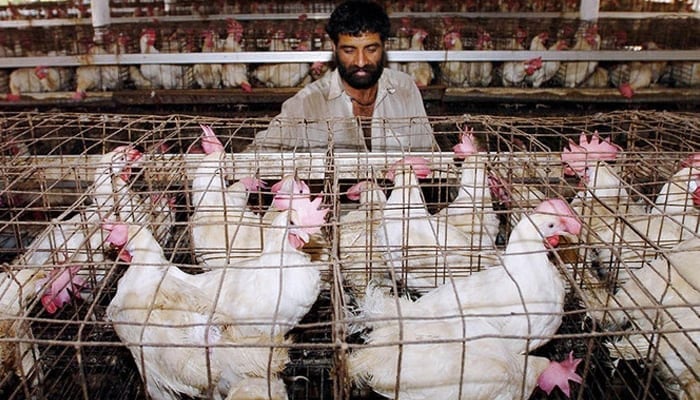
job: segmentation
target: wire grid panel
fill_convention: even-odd
[[[426,158],[432,173],[417,181],[389,179],[391,167],[408,153],[276,153],[242,152],[256,132],[266,128],[270,120],[169,116],[2,113],[2,260],[6,263],[0,300],[16,307],[2,318],[7,333],[1,344],[16,356],[0,385],[6,398],[49,397],[145,398],[147,392],[138,372],[142,352],[135,360],[114,331],[120,325],[106,320],[107,307],[115,298],[128,264],[115,261],[118,252],[102,244],[108,235],[93,218],[95,207],[109,205],[98,214],[147,226],[164,251],[163,264],[178,265],[193,283],[204,271],[194,244],[194,182],[198,169],[207,163],[201,147],[201,124],[210,125],[227,150],[221,166],[235,181],[252,176],[272,183],[289,174],[304,180],[330,210],[315,246],[309,242],[309,265],[318,266],[320,281],[316,301],[283,340],[267,337],[221,349],[265,349],[264,388],[274,390],[280,379],[289,398],[373,398],[373,389],[362,384],[362,355],[381,348],[395,358],[401,345],[402,364],[383,362],[390,388],[375,386],[377,392],[411,389],[411,362],[418,356],[421,372],[427,372],[427,355],[441,354],[458,384],[475,378],[473,366],[492,360],[474,349],[496,346],[493,354],[514,357],[499,342],[527,343],[528,355],[511,361],[519,369],[498,386],[530,388],[516,398],[543,398],[542,391],[534,391],[522,368],[537,369],[544,359],[562,360],[570,353],[583,360],[578,369],[584,384],[572,386],[576,398],[677,398],[683,389],[692,397],[697,375],[697,284],[687,280],[677,244],[693,255],[693,240],[697,240],[697,211],[693,206],[670,212],[670,207],[691,202],[695,171],[675,177],[672,187],[687,193],[672,202],[657,195],[689,155],[697,151],[700,120],[693,114],[650,112],[619,112],[577,117],[527,118],[465,115],[429,119],[441,151],[409,154]],[[519,221],[531,221],[534,208],[545,198],[565,199],[578,214],[583,226],[578,239],[560,243],[558,252],[547,252],[563,286],[558,310],[523,311],[522,300],[514,301],[513,322],[521,315],[546,316],[561,323],[552,331],[494,331],[492,326],[503,314],[486,308],[459,306],[464,318],[435,309],[414,311],[438,288],[455,300],[453,288],[475,282],[491,267],[508,261],[504,254]],[[609,168],[629,197],[583,196],[578,179],[565,175],[560,154],[569,141],[596,130],[623,148]],[[123,145],[134,145],[144,153],[131,170],[125,193],[123,187],[105,204],[95,194],[104,155]],[[51,314],[45,305],[48,282],[67,269],[82,279],[68,303]],[[269,189],[251,190],[247,204],[257,218],[244,224],[260,230],[273,196]],[[464,126],[473,128],[479,153],[460,161],[451,150]],[[466,214],[461,227],[471,241],[459,247],[447,226]],[[489,302],[508,295],[508,277],[490,292]],[[378,339],[372,332],[392,333],[399,320],[405,335]],[[166,343],[139,339],[132,342],[157,351]],[[463,204],[458,200],[463,187],[470,187],[474,201]],[[464,171],[480,170],[485,178],[463,181]],[[193,349],[192,360],[206,359],[203,343]],[[680,227],[677,238],[651,225]],[[365,181],[363,195],[355,202],[354,184]],[[410,238],[428,230],[428,242],[419,243]],[[541,250],[524,253],[529,261],[546,254]],[[441,328],[429,341],[421,332]],[[648,217],[645,209],[660,210],[661,217]],[[217,371],[216,357],[211,356],[208,370]],[[284,369],[268,360],[284,359]],[[230,324],[244,331],[251,324]],[[219,287],[208,295],[223,296]],[[250,271],[266,270],[260,263]],[[214,371],[204,383],[216,378]]]

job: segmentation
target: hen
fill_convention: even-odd
[[[222,64],[209,63],[205,64],[194,64],[193,69],[194,78],[200,88],[210,89],[213,88],[220,88],[222,84]],[[207,29],[202,31],[202,37],[203,41],[201,50],[203,53],[208,52],[219,52],[217,33],[213,30]]]
[[[72,70],[68,68],[51,68],[43,66],[38,66],[34,68],[17,68],[10,73],[9,84],[10,93],[6,95],[6,100],[11,101],[16,101],[20,99],[22,93],[58,92],[59,91],[69,90],[70,84],[74,74]]]
[[[339,231],[339,256],[342,267],[344,282],[354,289],[354,294],[359,295],[363,290],[357,288],[365,288],[373,271],[379,269],[383,262],[382,255],[378,247],[377,231],[381,222],[383,210],[387,198],[382,188],[374,181],[367,180],[359,182],[348,189],[347,195],[348,199],[359,202],[359,206],[354,210],[340,216],[338,221]]]
[[[532,75],[538,70],[542,68],[542,62],[541,57],[525,61],[511,62],[507,62],[502,65],[502,85],[505,87],[517,87],[522,85],[526,77]]]
[[[293,209],[281,212],[265,230],[263,253],[259,256],[235,262],[228,268],[221,271],[223,278],[222,284],[219,279],[208,279],[208,283],[202,288],[209,293],[217,293],[221,287],[217,312],[232,316],[238,321],[245,322],[246,326],[239,328],[244,332],[261,334],[284,333],[293,328],[310,309],[316,300],[321,289],[321,270],[327,267],[321,262],[312,262],[310,256],[298,249],[308,240],[310,234],[318,232],[328,209],[319,209],[321,197],[317,197],[314,201],[307,200],[296,202]]]
[[[252,76],[267,87],[295,87],[300,85],[310,78],[310,71],[311,65],[308,63],[290,63],[268,64],[264,64],[257,67],[252,71]],[[273,36],[270,46],[270,51],[292,51],[291,46],[285,42],[285,32],[279,29]],[[300,46],[295,50],[302,51],[310,50],[304,46]]]
[[[580,360],[569,359],[561,363],[550,361],[545,358],[512,352],[504,343],[508,340],[499,337],[502,333],[486,322],[478,319],[438,319],[418,317],[388,322],[374,328],[366,337],[368,347],[355,348],[348,358],[348,368],[351,379],[362,386],[368,386],[381,395],[390,398],[407,398],[416,400],[441,399],[470,399],[479,400],[528,398],[537,385],[549,393],[556,386],[560,387],[568,397],[570,393],[569,380],[581,383],[582,379],[575,371]],[[405,299],[399,299],[402,309],[411,315],[418,314],[408,310],[415,304]]]
[[[121,84],[120,71],[120,67],[116,65],[86,65],[76,68],[76,89],[72,99],[81,100],[87,96],[86,92],[94,89],[104,91],[113,90],[119,88]],[[88,57],[91,55],[108,54],[125,54],[128,43],[128,37],[125,35],[119,35],[115,44],[108,51],[98,45],[91,46]]]
[[[531,84],[533,88],[538,88],[553,78],[557,73],[562,63],[557,60],[542,62],[542,67],[531,74],[525,77],[525,81]],[[560,39],[555,42],[549,47],[545,47],[546,40],[548,39],[548,32],[544,32],[532,39],[530,50],[539,51],[549,50],[550,51],[561,51],[567,48],[566,40]]]
[[[247,203],[249,190],[257,190],[261,182],[254,179],[245,179],[229,188],[226,184],[226,178],[230,163],[224,151],[224,147],[209,126],[202,125],[201,145],[206,155],[195,171],[192,181],[192,204],[194,209],[190,219],[192,226],[192,240],[197,260],[207,268],[228,265],[233,258],[248,257],[258,254],[262,249],[262,237],[261,218],[248,209]]]
[[[461,133],[461,142],[454,146],[455,157],[463,160],[460,183],[460,187],[457,197],[436,215],[443,217],[439,220],[451,225],[459,229],[470,238],[466,246],[483,250],[494,248],[499,230],[500,221],[493,208],[493,203],[483,160],[479,155],[472,129],[465,128]],[[497,261],[494,257],[491,261]]]
[[[700,341],[700,322],[695,305],[700,303],[700,274],[697,267],[697,261],[700,256],[700,238],[695,237],[681,243],[672,249],[663,251],[660,256],[639,269],[631,271],[631,279],[627,280],[614,295],[614,302],[611,314],[617,327],[622,327],[627,322],[631,322],[633,327],[609,345],[611,356],[618,358],[638,360],[655,353],[653,362],[660,377],[677,395],[678,399],[697,399],[700,395],[700,382],[695,378],[700,372],[700,353],[697,346]]]
[[[426,160],[419,157],[407,157],[394,163],[387,173],[387,178],[393,181],[394,185],[384,207],[383,218],[378,230],[378,250],[383,252],[385,261],[394,280],[401,281],[411,289],[422,290],[435,287],[448,275],[477,264],[478,256],[467,247],[471,240],[463,231],[449,223],[440,223],[440,218],[428,213],[417,178],[426,178],[431,172]]]
[[[252,88],[248,79],[248,68],[246,64],[242,63],[228,63],[222,65],[222,80],[223,86],[228,88],[235,87],[239,87],[246,92],[251,92]],[[227,21],[227,28],[228,34],[224,42],[223,47],[223,52],[242,52],[241,42],[243,34],[243,26],[237,21],[231,19]]]
[[[602,141],[596,130],[589,140],[583,131],[578,144],[571,141],[560,157],[567,166],[565,172],[569,174],[575,173],[581,180],[585,189],[577,193],[571,204],[573,208],[582,219],[587,227],[583,240],[594,248],[591,252],[587,246],[584,250],[583,258],[587,259],[601,274],[605,272],[601,265],[612,259],[613,255],[610,247],[603,248],[600,244],[613,243],[619,244],[622,226],[618,220],[619,216],[627,217],[645,215],[646,211],[642,205],[634,202],[627,189],[628,185],[621,180],[611,165],[606,162],[615,160],[621,148],[611,142],[610,137]]]
[[[572,88],[578,86],[588,78],[594,71],[598,65],[598,61],[575,61],[571,62],[565,62],[561,63],[558,73],[561,77],[564,87]],[[572,49],[576,51],[592,51],[600,49],[601,41],[597,26],[594,24],[589,27],[582,33],[577,34],[576,41]]]
[[[414,61],[405,63],[405,72],[411,76],[412,76],[415,82],[418,87],[425,87],[431,84],[434,77],[434,73],[431,65],[427,62]],[[420,51],[425,51],[424,41],[428,34],[426,30],[422,29],[414,29],[410,45],[409,50]]]
[[[544,201],[530,214],[519,222],[511,233],[501,263],[464,277],[456,277],[424,294],[411,309],[421,313],[413,315],[401,310],[402,317],[452,316],[472,314],[494,326],[504,335],[527,335],[534,339],[509,341],[509,350],[516,352],[528,352],[546,343],[551,335],[555,333],[560,323],[565,290],[563,281],[558,271],[548,258],[547,249],[558,245],[561,235],[579,235],[582,225],[564,200],[550,199]],[[382,298],[366,298],[365,312],[369,318],[396,318],[396,300],[384,294]],[[495,290],[500,294],[496,297],[492,296]]]
[[[231,323],[231,317],[216,313],[211,293],[192,284],[200,275],[189,276],[168,261],[158,243],[147,229],[136,225],[109,224],[104,227],[110,232],[105,241],[121,248],[120,259],[131,265],[119,280],[116,293],[106,310],[106,319],[112,323],[119,338],[129,347],[150,396],[157,399],[177,399],[183,396],[201,397],[212,391],[216,399],[245,387],[260,398],[268,398],[268,385],[275,399],[287,399],[283,383],[278,376],[288,359],[287,342],[281,335],[245,336],[239,326]]]
[[[138,89],[147,88],[178,89],[184,88],[185,79],[183,67],[178,65],[162,64],[142,64],[137,70],[131,69],[131,76]],[[144,30],[139,40],[140,52],[143,54],[156,54],[161,52],[154,47],[156,40],[156,30],[149,28]]]

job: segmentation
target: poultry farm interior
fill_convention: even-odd
[[[322,28],[336,2],[215,1],[114,1],[109,1],[110,25],[94,28],[96,1],[0,3],[0,287],[0,399],[135,399],[160,398],[277,399],[642,399],[673,400],[700,399],[700,282],[694,269],[699,255],[700,165],[700,41],[700,1],[573,1],[505,0],[385,2],[393,24],[387,44],[390,66],[415,75],[439,149],[432,152],[339,152],[331,139],[327,152],[266,152],[246,150],[256,133],[266,129],[281,102],[330,69],[330,43]],[[568,372],[557,388],[539,379],[549,365]],[[280,209],[284,190],[292,190],[289,210]],[[581,17],[597,5],[595,22]]]

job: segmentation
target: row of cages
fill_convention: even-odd
[[[134,16],[195,15],[303,13],[330,13],[339,2],[335,1],[316,2],[240,1],[220,0],[212,3],[200,1],[121,1],[111,0],[110,5],[111,15],[115,17]],[[436,1],[419,2],[411,1],[387,1],[383,4],[388,13],[482,12],[578,12],[580,8],[580,1],[523,0],[476,0],[459,3]],[[90,2],[77,1],[58,1],[29,3],[13,2],[5,9],[0,11],[0,20],[67,18],[90,18]],[[606,12],[691,12],[700,10],[700,3],[696,0],[651,1],[643,0],[604,0],[599,3],[599,11]]]
[[[0,37],[0,57],[76,56],[91,54],[91,50],[95,45],[103,46],[102,51],[117,54],[146,52],[139,43],[146,29],[155,31],[154,49],[162,53],[189,53],[223,51],[222,44],[228,38],[235,39],[241,51],[330,51],[331,42],[325,31],[326,20],[305,18],[276,20],[245,20],[232,18],[181,22],[149,21],[141,23],[114,24],[97,33],[91,25],[3,28]],[[392,20],[392,31],[387,41],[387,50],[531,50],[532,38],[547,32],[549,45],[561,39],[573,50],[578,36],[583,36],[591,22],[564,18],[468,18],[447,16],[440,18],[400,18]],[[694,50],[700,47],[697,18],[677,16],[636,19],[612,18],[601,19],[596,22],[598,41],[594,48],[580,48],[575,50],[647,50],[646,43],[653,42],[657,47],[648,50]],[[460,38],[462,48],[447,47],[445,38],[448,33]],[[217,45],[212,49],[206,48],[205,39],[211,35]],[[413,38],[418,31],[423,31],[420,42]],[[236,30],[231,29],[232,24],[236,24]],[[103,43],[95,43],[97,37]]]
[[[158,116],[19,112],[1,114],[0,237],[1,242],[0,309],[1,393],[3,398],[107,398],[120,399],[202,397],[236,399],[298,399],[459,398],[696,399],[700,393],[700,282],[698,278],[700,188],[700,116],[686,113],[622,111],[583,116],[526,118],[472,114],[428,119],[439,148],[429,152],[336,152],[332,140],[326,152],[263,152],[248,147],[255,134],[268,127],[268,118],[235,119],[180,115]],[[567,368],[572,382],[554,389],[536,381],[549,364]],[[305,237],[303,247],[291,246],[293,236]],[[126,238],[117,239],[118,226],[126,227]],[[471,150],[458,150],[457,144],[471,144]]]
[[[321,22],[302,19],[287,24],[277,21],[257,22],[219,21],[197,24],[119,25],[98,33],[102,44],[94,43],[97,32],[86,26],[21,29],[5,30],[0,38],[0,51],[9,65],[26,57],[37,57],[33,63],[52,63],[56,56],[78,56],[63,66],[46,65],[0,69],[0,92],[7,93],[6,100],[18,100],[23,94],[61,92],[71,92],[67,96],[82,100],[89,92],[141,89],[243,88],[247,93],[256,88],[299,87],[319,78],[334,66],[328,52],[331,45]],[[395,35],[387,40],[388,66],[411,74],[419,87],[442,85],[449,87],[618,88],[628,84],[634,91],[647,88],[687,87],[700,85],[700,70],[696,54],[688,61],[656,59],[652,61],[625,61],[639,49],[653,54],[655,50],[670,50],[695,54],[700,26],[695,19],[625,20],[604,20],[595,24],[557,19],[544,24],[530,20],[502,19],[493,24],[449,18],[440,20],[432,29],[423,21],[402,20]],[[591,53],[582,61],[562,61],[556,58],[529,57],[528,50],[541,54],[548,49],[566,57],[566,48]],[[523,50],[524,61],[489,61],[489,50]],[[131,55],[154,55],[166,52],[173,61],[142,64],[122,60]],[[226,55],[243,51],[240,63],[196,62],[200,54],[214,53],[223,61]],[[299,62],[276,63],[277,57],[266,57],[276,51],[292,55],[296,51],[305,51]],[[446,61],[450,57],[471,51],[481,52],[481,61]],[[597,50],[619,50],[619,61],[615,58],[596,61]],[[94,58],[114,55],[120,65],[95,64]],[[421,57],[424,50],[435,60],[435,50],[445,61],[426,61]],[[591,36],[595,44],[582,47]],[[393,56],[410,61],[392,61]],[[425,40],[418,47],[415,40]],[[446,49],[448,36],[451,50]],[[632,91],[621,95],[632,97]]]

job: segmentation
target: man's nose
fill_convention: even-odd
[[[360,67],[364,67],[366,65],[368,60],[364,53],[364,52],[359,51],[357,54],[355,62],[356,66]]]

